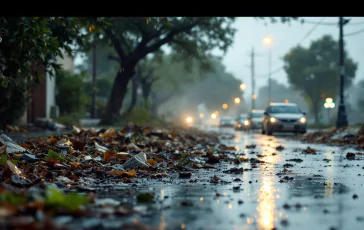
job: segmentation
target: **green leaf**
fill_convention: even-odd
[[[49,149],[48,152],[47,156],[44,158],[48,161],[50,159],[54,159],[62,161],[66,159],[64,157],[60,155],[56,152],[51,149]]]
[[[7,156],[8,155],[5,154],[1,155],[0,160],[0,165],[5,165],[7,161]]]
[[[141,193],[136,197],[138,202],[146,203],[147,202],[152,202],[153,200],[153,195],[149,193]]]
[[[75,193],[65,194],[61,191],[54,187],[49,186],[46,190],[45,205],[49,207],[60,208],[64,208],[73,211],[79,210],[82,206],[87,204],[89,203],[89,199],[85,196]]]

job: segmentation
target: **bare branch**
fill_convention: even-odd
[[[201,19],[199,18],[192,23],[190,23],[183,25],[174,27],[163,39],[160,39],[152,45],[151,46],[147,46],[143,45],[144,46],[139,45],[137,49],[135,50],[134,55],[138,55],[138,57],[143,57],[148,54],[156,51],[163,45],[169,42],[171,42],[176,35],[182,32],[186,32],[190,30],[197,25],[198,25]]]
[[[116,52],[121,60],[125,60],[126,56],[125,52],[122,48],[117,38],[109,28],[105,28],[105,26],[101,25],[102,28],[113,44]]]

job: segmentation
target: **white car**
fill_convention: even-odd
[[[285,132],[302,133],[302,134],[306,133],[307,129],[306,113],[302,112],[300,108],[296,104],[292,103],[271,103],[265,111],[262,120],[263,125],[262,126],[262,134],[272,135],[272,133],[277,132]]]

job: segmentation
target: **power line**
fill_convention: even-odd
[[[317,27],[323,23],[323,20],[325,20],[325,17],[324,17],[312,27],[311,30],[308,31],[304,36],[298,43],[299,44],[301,43],[316,30]]]
[[[299,43],[298,41],[298,45],[304,41],[306,39],[315,31],[318,26],[322,24],[323,20],[325,20],[325,17],[324,17],[318,22],[316,22],[316,23],[303,37],[300,41]],[[277,73],[284,69],[284,66],[281,67],[270,73],[272,75]],[[263,76],[264,77],[265,77],[269,75],[269,73]]]
[[[320,24],[324,25],[337,26],[338,26],[338,23],[336,22],[325,22]],[[351,22],[347,25],[363,25],[364,23],[364,21],[360,21],[362,22]],[[311,24],[315,24],[319,22],[313,21],[308,21],[304,20],[303,23]]]
[[[361,33],[364,32],[364,28],[355,32],[349,33],[344,35],[345,37],[350,36],[356,35]]]

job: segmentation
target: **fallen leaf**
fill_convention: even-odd
[[[73,147],[75,150],[84,151],[85,149],[85,144],[79,141],[73,141]]]
[[[239,160],[243,162],[244,161],[249,161],[249,159],[248,158],[240,157]]]
[[[148,163],[153,166],[157,164],[157,161],[153,159],[148,159],[147,162]]]
[[[104,154],[104,160],[107,161],[108,161],[112,158],[116,158],[117,154],[115,151],[106,151]]]
[[[107,173],[114,176],[121,176],[134,177],[136,175],[136,171],[135,170],[131,170],[127,172],[122,171],[120,170],[113,169]]]
[[[73,169],[77,169],[81,164],[82,163],[76,162],[69,162],[69,163]]]
[[[122,152],[118,152],[116,156],[118,160],[127,160],[129,158],[130,154],[131,153]]]

